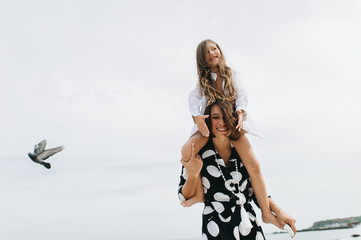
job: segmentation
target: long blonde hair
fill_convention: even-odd
[[[204,94],[209,99],[207,105],[209,105],[217,100],[227,101],[234,102],[237,96],[234,84],[232,78],[232,72],[231,68],[226,65],[225,58],[223,53],[221,49],[217,43],[209,39],[203,41],[198,45],[196,53],[198,79],[200,87],[201,94]],[[225,81],[223,93],[217,90],[216,84],[214,80],[212,80],[210,71],[209,66],[206,60],[207,48],[207,43],[209,42],[214,43],[220,51],[221,55],[218,66],[219,67],[220,77]]]

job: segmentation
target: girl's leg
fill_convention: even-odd
[[[266,187],[260,167],[260,164],[256,157],[250,144],[246,136],[242,135],[237,141],[231,141],[234,146],[249,174],[253,189],[262,212],[262,218],[263,222],[267,223],[271,223],[278,227],[282,229],[282,226],[278,222],[275,216],[271,211],[267,194]]]
[[[191,153],[192,142],[194,144],[197,154],[201,148],[202,149],[204,147],[208,140],[208,137],[204,137],[199,131],[196,131],[187,141],[182,147],[181,151],[182,157],[184,160],[188,161],[191,157],[190,153]]]

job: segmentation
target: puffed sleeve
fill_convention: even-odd
[[[183,195],[182,193],[182,189],[185,183],[187,178],[187,174],[185,169],[183,165],[182,168],[182,169],[180,177],[180,181],[178,187],[178,196],[180,201],[184,201],[186,200]]]
[[[241,110],[242,110],[245,112],[244,116],[244,120],[246,120],[247,114],[247,113],[246,109],[248,104],[248,100],[247,96],[246,91],[243,85],[239,75],[237,72],[233,72],[232,75],[232,77],[237,95],[237,97],[235,103],[236,107],[236,111]]]
[[[197,84],[194,90],[191,91],[189,95],[188,101],[190,113],[193,115],[191,116],[197,116],[201,115],[200,110],[202,97],[203,97],[200,92],[200,88],[198,84]]]

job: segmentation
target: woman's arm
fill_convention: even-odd
[[[204,202],[204,194],[202,182],[201,177],[201,175],[199,175],[197,184],[196,191],[194,196],[186,200],[181,202],[181,205],[184,207],[189,207],[195,204],[200,202]]]
[[[183,165],[185,173],[187,174],[183,174],[185,181],[181,188],[181,193],[186,200],[193,197],[192,201],[184,204],[190,206],[196,202],[202,201],[203,197],[203,191],[200,172],[203,163],[199,156],[200,155],[196,155],[204,146],[207,142],[208,138],[204,137],[198,132],[196,132],[183,146],[181,151],[182,157],[181,161]]]
[[[186,180],[182,188],[182,194],[185,199],[188,199],[194,196],[196,192],[197,184],[200,177],[200,173],[203,163],[199,156],[200,155],[192,155],[191,159],[188,161],[181,159],[181,162],[183,165],[187,174],[186,175]]]
[[[275,213],[276,215],[276,217],[281,226],[284,227],[287,223],[291,227],[295,235],[297,230],[295,224],[296,220],[281,209],[275,202],[272,198],[269,198],[269,203],[271,211]]]
[[[232,141],[233,144],[237,152],[241,158],[243,163],[248,171],[254,192],[256,196],[258,203],[262,212],[262,220],[266,223],[271,223],[280,228],[284,227],[278,223],[278,222],[275,216],[271,212],[265,183],[261,172],[260,165],[246,136],[242,135],[237,141]]]

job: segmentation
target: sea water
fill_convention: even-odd
[[[361,237],[352,237],[353,234],[360,234],[361,236],[361,226],[357,226],[359,227],[349,229],[327,230],[319,231],[299,232],[298,231],[296,235],[292,240],[361,240]],[[270,233],[266,234],[265,235],[266,240],[291,240],[291,237],[290,237],[288,233],[275,234]],[[202,240],[199,238],[188,238],[186,239],[176,239],[179,240]]]
[[[296,233],[296,236],[292,239],[297,240],[297,239],[301,240],[349,240],[353,239],[357,240],[361,240],[361,237],[352,237],[353,234],[360,234],[361,236],[361,228],[359,225],[358,227],[349,229],[328,230],[318,231],[300,232]],[[287,240],[291,239],[288,233],[284,233],[280,234],[265,234],[266,240]]]

